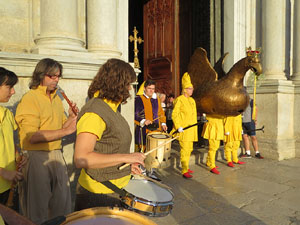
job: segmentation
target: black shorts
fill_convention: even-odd
[[[247,123],[242,123],[243,133],[244,134],[246,134],[250,136],[255,136],[256,134],[255,128],[256,129],[255,123],[252,119],[252,121]]]

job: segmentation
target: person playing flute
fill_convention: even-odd
[[[63,68],[59,62],[49,58],[45,58],[38,62],[34,71],[29,85],[30,89],[22,98],[17,108],[16,115],[16,120],[19,126],[20,143],[22,150],[26,150],[28,154],[28,163],[25,169],[25,175],[24,180],[20,186],[20,194],[21,198],[20,205],[25,216],[38,225],[48,220],[71,212],[71,197],[70,186],[66,163],[63,157],[61,141],[62,138],[75,132],[76,130],[76,121],[77,117],[73,110],[77,106],[74,104],[68,108],[69,117],[66,118],[63,105],[61,100],[57,93],[57,86],[59,81],[62,76]]]

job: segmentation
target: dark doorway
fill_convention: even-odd
[[[143,34],[143,5],[148,1],[144,0],[129,0],[129,35],[133,35],[133,31],[135,26],[138,31],[138,36],[144,39]],[[137,47],[139,51],[138,55],[141,73],[138,77],[138,83],[140,84],[144,81],[143,66],[143,62],[144,46],[143,48],[144,43],[143,43]],[[133,53],[134,46],[133,42],[129,42],[129,62],[133,62],[134,60],[134,51]]]
[[[159,82],[162,87],[168,79],[168,90],[161,90],[164,92],[172,92],[176,96],[180,95],[181,80],[181,76],[187,71],[187,67],[191,56],[197,47],[202,47],[207,51],[208,57],[212,65],[216,62],[223,53],[223,0],[171,0],[172,4],[170,4],[170,0],[129,0],[129,32],[131,35],[135,25],[139,33],[138,35],[148,42],[151,41],[158,47],[162,46],[163,50],[158,49],[150,50],[146,42],[139,46],[139,58],[142,74],[139,75],[138,80],[139,84],[149,77],[149,73],[153,72],[157,75],[155,79]],[[145,6],[154,8],[152,10],[161,12],[162,7],[168,4],[173,7],[167,7],[167,10],[164,9],[163,13],[154,24],[155,26],[160,17],[164,17],[168,14],[172,15],[173,25],[169,30],[163,32],[164,38],[160,39],[151,34],[151,29],[149,34],[145,26],[149,26],[149,22],[145,18],[144,12]],[[129,61],[133,62],[134,57],[133,50],[133,43],[129,43]],[[169,65],[170,69],[170,79],[165,75]],[[164,40],[171,40],[172,47],[169,42]],[[157,43],[161,40],[166,43]],[[162,75],[159,79],[160,69]],[[169,51],[170,45],[172,51]],[[157,39],[151,40],[152,37]],[[167,52],[164,56],[165,50]]]

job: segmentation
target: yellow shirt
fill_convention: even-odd
[[[6,108],[0,106],[0,167],[5,169],[8,170],[12,171],[16,169],[15,160],[15,150],[13,132],[17,129],[17,125],[14,119],[14,117],[12,113]],[[0,193],[2,193],[8,190],[11,186],[11,182],[4,179],[0,176]]]
[[[46,86],[40,86],[36,89],[32,89],[25,94],[17,107],[16,114],[15,118],[19,126],[20,145],[23,150],[50,150],[61,149],[61,140],[59,140],[48,142],[33,144],[30,143],[30,139],[34,133],[40,130],[56,130],[61,129],[66,119],[62,102],[56,91],[51,94],[51,100],[46,93]]]
[[[101,139],[102,135],[106,128],[106,124],[105,123],[101,117],[95,113],[85,113],[80,119],[77,124],[77,135],[83,132],[86,132],[91,133],[97,136],[97,140]],[[104,194],[113,193],[113,191],[105,186],[99,182],[91,178],[85,171],[85,169],[82,169],[78,180],[79,184],[87,190],[93,193],[100,193]],[[117,186],[117,187],[122,188],[127,185],[129,181],[131,176],[129,175],[118,179],[110,180],[110,182]],[[114,112],[116,112],[119,104],[104,99],[104,103],[105,102],[111,107]]]
[[[183,95],[178,96],[174,101],[174,106],[172,114],[172,119],[174,124],[174,128],[177,130],[180,126],[181,127],[183,128],[193,124],[197,123],[197,113],[195,100],[191,97],[186,97]],[[198,141],[198,131],[197,126],[195,126],[185,130],[181,134],[180,132],[179,141]]]

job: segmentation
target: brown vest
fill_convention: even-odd
[[[132,137],[129,126],[127,122],[124,118],[118,111],[116,112],[113,111],[110,106],[101,99],[97,98],[93,98],[87,102],[87,103],[81,110],[78,116],[78,120],[85,114],[83,113],[92,112],[98,114],[102,118],[106,125],[106,128],[102,135],[101,139],[97,141],[93,151],[105,154],[126,154],[130,153],[130,146]],[[130,174],[130,167],[120,170],[117,168],[121,165],[96,169],[86,169],[87,174],[95,180],[100,182],[123,177]]]

